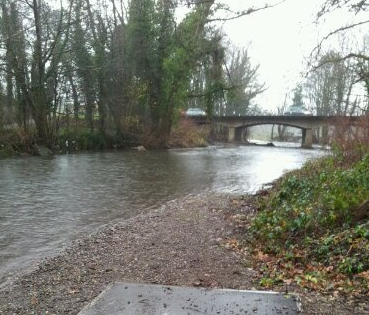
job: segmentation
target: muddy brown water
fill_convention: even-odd
[[[105,225],[131,217],[159,206],[167,201],[183,197],[189,194],[212,193],[245,194],[255,192],[263,185],[281,176],[284,172],[301,167],[304,162],[322,155],[324,152],[317,150],[304,150],[296,148],[279,148],[244,146],[218,146],[199,149],[138,152],[128,151],[56,156],[51,158],[30,157],[30,158],[0,160],[0,286],[20,271],[34,267],[40,259],[57,253],[77,238],[95,231]]]

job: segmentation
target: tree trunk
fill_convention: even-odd
[[[108,100],[107,92],[105,86],[104,79],[100,77],[99,84],[99,100],[97,106],[98,104],[99,122],[99,129],[102,134],[105,134],[106,125],[107,109],[106,111],[107,103],[107,98]]]
[[[271,136],[271,141],[273,141],[274,137],[274,132],[275,124],[272,125]]]
[[[86,95],[85,112],[85,118],[88,128],[92,131],[94,130],[93,115],[93,111],[94,103],[90,96],[88,95]]]
[[[35,124],[38,138],[42,143],[46,144],[50,144],[49,131],[47,117],[47,107],[44,92],[42,89],[35,89],[32,93],[32,100],[33,108],[32,115],[34,119]]]

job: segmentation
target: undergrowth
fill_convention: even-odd
[[[35,144],[36,140],[35,134],[32,132],[27,133],[23,130],[19,128],[15,128],[10,130],[1,130],[0,135],[0,158],[9,157],[24,154],[32,154],[33,150],[33,145]]]
[[[272,244],[287,244],[297,238],[312,234],[319,236],[334,228],[341,227],[349,227],[355,224],[367,213],[360,207],[369,201],[369,154],[351,167],[340,167],[334,162],[334,158],[328,157],[318,162],[308,162],[303,169],[290,174],[279,181],[274,190],[267,199],[262,201],[261,209],[263,210],[254,221],[254,227],[256,235]]]
[[[126,133],[126,134],[117,135],[116,133],[106,133],[104,134],[98,131],[92,131],[87,128],[80,128],[78,129],[66,129],[61,131],[58,137],[58,144],[60,148],[61,152],[94,151],[116,148],[121,148],[133,146],[138,144],[137,139],[134,135]]]
[[[361,146],[356,151],[351,144],[350,151],[344,151],[344,147],[339,142],[334,153],[317,161],[307,163],[302,169],[292,172],[279,179],[268,193],[258,197],[258,213],[253,221],[251,231],[254,242],[254,258],[256,263],[262,270],[263,275],[260,280],[261,285],[270,286],[276,284],[297,284],[304,287],[325,291],[342,292],[369,295],[369,146]]]
[[[209,128],[206,126],[200,126],[191,121],[187,119],[183,119],[179,121],[178,125],[173,128],[170,136],[168,145],[172,148],[185,148],[198,147],[202,147],[208,145],[206,140],[209,136]]]
[[[103,149],[107,147],[106,137],[102,133],[98,132],[94,132],[87,129],[69,130],[63,130],[60,134],[58,138],[58,142],[63,152],[83,151],[92,150],[99,150]]]

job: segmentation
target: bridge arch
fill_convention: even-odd
[[[245,134],[244,131],[251,127],[255,126],[264,125],[271,125],[270,121],[266,123],[258,122],[260,123],[250,123],[232,127],[228,126],[228,142],[240,142],[245,140],[244,137]],[[301,125],[293,124],[284,124],[275,122],[274,125],[282,125],[297,128],[302,130],[302,134],[301,147],[304,148],[312,148],[313,140],[313,128],[302,127]]]
[[[236,141],[236,130],[241,130],[238,128],[247,128],[253,126],[270,124],[283,125],[298,128],[302,130],[302,147],[308,148],[312,148],[313,133],[313,129],[323,126],[330,126],[346,124],[355,125],[360,117],[358,116],[288,116],[284,115],[280,116],[214,116],[210,119],[204,116],[199,116],[191,117],[191,119],[200,124],[207,123],[219,124],[228,128],[228,141],[232,142]]]

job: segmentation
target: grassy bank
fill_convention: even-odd
[[[257,202],[258,212],[252,224],[252,237],[254,244],[254,258],[263,273],[260,283],[268,287],[277,284],[297,284],[303,287],[324,291],[330,291],[334,293],[343,292],[369,295],[369,154],[362,150],[360,154],[354,156],[345,154],[341,151],[317,161],[306,164],[302,169],[288,174],[276,182],[271,190],[259,196]]]

